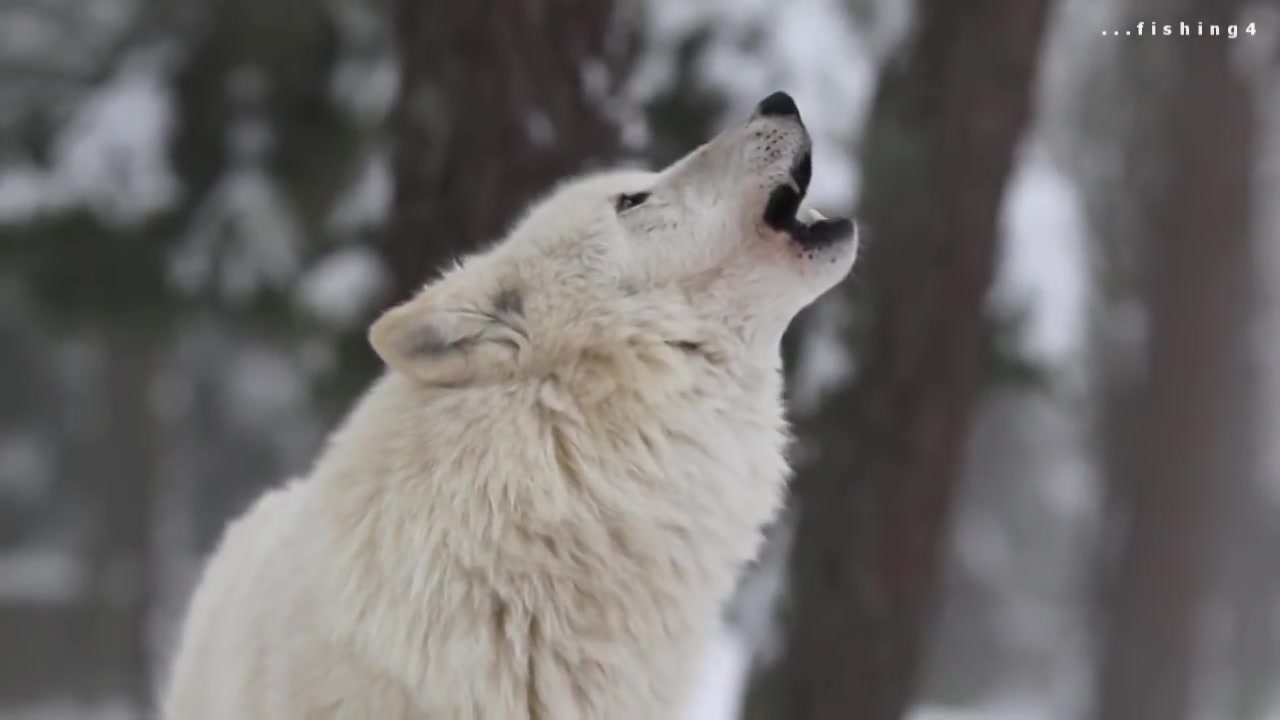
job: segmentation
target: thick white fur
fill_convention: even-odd
[[[778,343],[793,314],[848,273],[856,242],[808,252],[761,221],[765,201],[809,142],[799,123],[757,116],[660,174],[626,171],[591,176],[561,187],[536,206],[503,243],[475,256],[375,323],[370,341],[391,368],[355,407],[307,476],[267,494],[229,528],[195,591],[164,700],[164,715],[175,720],[274,718],[442,718],[663,720],[677,716],[738,571],[757,551],[760,529],[778,509],[786,473]],[[618,194],[650,191],[640,206],[616,212]]]

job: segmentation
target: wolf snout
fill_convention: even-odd
[[[782,91],[776,91],[757,104],[756,115],[760,117],[773,117],[794,118],[797,122],[801,120],[798,107],[790,95]]]

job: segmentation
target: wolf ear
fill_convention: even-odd
[[[507,289],[476,303],[452,302],[448,294],[433,293],[434,288],[429,288],[417,297],[387,311],[371,325],[368,335],[369,343],[387,365],[393,369],[424,384],[446,386],[498,381],[514,377],[528,349],[528,339],[520,326],[518,295]]]

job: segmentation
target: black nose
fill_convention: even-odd
[[[758,116],[778,116],[799,118],[799,111],[794,101],[790,95],[779,90],[770,95],[760,102],[757,108]]]

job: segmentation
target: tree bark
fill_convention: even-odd
[[[509,0],[400,0],[397,20],[405,86],[394,119],[396,193],[391,232],[384,249],[393,277],[393,300],[402,300],[431,278],[431,273],[486,242],[497,240],[529,201],[560,179],[618,154],[619,130],[604,109],[623,49],[612,2],[605,0],[546,0],[534,3]]]
[[[867,309],[866,335],[856,341],[861,366],[854,384],[831,399],[798,435],[818,440],[819,458],[800,469],[795,486],[801,512],[793,559],[794,578],[789,643],[783,663],[778,716],[806,720],[892,720],[903,716],[910,704],[940,561],[940,544],[979,375],[982,308],[993,270],[998,214],[1016,148],[1027,124],[1048,0],[930,0],[922,4],[919,30],[902,64],[890,64],[878,90],[866,144],[867,189],[860,220],[876,233],[856,275],[866,287],[858,307]]]
[[[1175,43],[1162,37],[1144,59],[1160,58],[1168,83],[1157,88],[1140,112],[1143,131],[1155,139],[1155,154],[1129,153],[1130,175],[1148,180],[1137,189],[1137,210],[1145,236],[1134,240],[1150,248],[1145,304],[1148,316],[1144,374],[1137,387],[1128,425],[1117,429],[1119,444],[1127,449],[1108,466],[1108,481],[1122,505],[1120,544],[1110,584],[1099,670],[1096,716],[1102,720],[1177,720],[1194,715],[1192,688],[1198,636],[1220,547],[1222,515],[1237,483],[1246,482],[1251,471],[1250,364],[1249,329],[1254,287],[1251,229],[1254,117],[1250,88],[1231,68],[1228,41],[1204,36]],[[1240,3],[1226,0],[1134,3],[1134,17],[1207,24],[1233,22]]]

